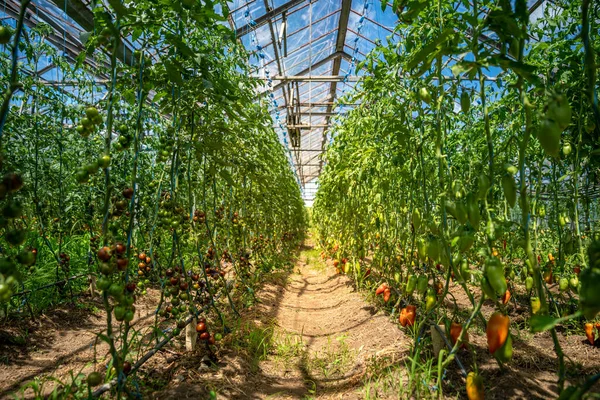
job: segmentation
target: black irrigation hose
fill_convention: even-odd
[[[83,277],[88,277],[90,273],[83,273],[85,274],[81,274],[77,275],[58,281],[36,288],[23,291],[15,294],[10,297],[15,297],[20,296],[41,290],[63,284],[67,283],[69,281]]]
[[[444,341],[449,350],[452,351],[453,346],[451,344],[448,340],[445,333],[442,330],[437,323],[435,323],[431,322],[431,323],[435,328]],[[462,363],[456,354],[454,354],[454,359],[461,370],[464,377],[466,377],[467,373]]]

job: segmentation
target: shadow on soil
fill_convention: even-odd
[[[24,373],[17,373],[18,378],[13,381],[6,379],[4,383],[9,386],[0,385],[0,399],[5,398],[36,377],[51,373],[62,365],[78,361],[78,355],[102,343],[96,334],[106,328],[105,313],[91,311],[102,309],[103,305],[99,297],[92,298],[84,295],[84,308],[80,305],[64,305],[59,308],[50,310],[33,320],[15,320],[5,324],[0,330],[0,364],[15,372],[22,369]],[[84,340],[82,345],[61,352],[57,350],[57,346],[69,347],[68,343],[62,343],[90,332],[97,336],[91,340]],[[153,318],[155,314],[151,313],[135,319],[132,328]],[[37,355],[48,354],[43,360],[33,361]],[[98,352],[97,359],[102,359],[104,355]],[[88,359],[84,364],[93,361]],[[76,346],[75,342],[69,346]]]

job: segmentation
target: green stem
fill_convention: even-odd
[[[111,54],[111,82],[108,86],[107,105],[107,120],[105,138],[105,156],[110,156],[112,131],[113,125],[113,109],[114,91],[116,86],[117,74],[117,60],[118,36],[113,39],[113,48]],[[108,231],[108,222],[110,211],[110,198],[112,190],[110,175],[110,164],[104,169],[105,173],[105,192],[102,229],[103,242],[104,246],[108,244],[108,239],[107,235]]]
[[[24,19],[26,10],[31,0],[22,0],[15,33],[14,32],[14,37],[12,49],[12,59],[10,79],[6,93],[2,104],[0,108],[0,149],[2,146],[2,141],[4,128],[8,115],[10,102],[13,95],[20,87],[18,80],[18,62],[19,44],[24,24]]]

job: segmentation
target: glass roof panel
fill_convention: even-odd
[[[236,0],[232,2],[233,6],[229,5],[231,10],[238,10],[232,13],[233,17],[236,27],[243,26],[247,24],[249,20],[255,19],[264,14],[266,11],[264,3],[262,0],[244,1]]]
[[[320,92],[323,88],[324,87],[329,87],[331,83],[323,82],[306,82],[304,86],[300,87],[300,97],[308,95],[310,98],[315,93],[316,93]]]
[[[315,98],[318,98],[323,93],[329,93],[330,88],[330,84],[323,84],[318,87],[313,89],[312,91],[308,91],[301,95],[300,98],[301,103],[308,102]]]
[[[317,41],[312,46],[308,46],[301,50],[294,56],[285,60],[285,70],[288,75],[294,75],[303,70],[326,58],[333,53],[335,46],[335,32]]]
[[[354,54],[353,49],[358,48],[361,54],[367,54],[376,47],[374,41],[368,39],[363,35],[365,31],[361,31],[361,35],[357,35],[357,31],[349,28],[346,36],[346,40],[345,45],[353,50],[350,54]]]

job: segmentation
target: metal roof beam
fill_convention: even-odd
[[[74,20],[78,24],[86,31],[93,31],[94,27],[94,15],[90,8],[81,0],[70,0],[66,2],[63,0],[51,0],[57,6],[59,10],[65,10],[68,16]],[[117,57],[127,65],[133,65],[133,51],[120,40],[117,52]]]
[[[306,102],[300,103],[300,107],[306,107],[304,108],[313,107],[318,107],[335,106],[336,103],[332,101],[327,101],[329,102]],[[356,106],[360,104],[358,104],[344,104],[344,106]],[[285,106],[279,104],[278,108],[285,108]]]
[[[344,49],[348,28],[348,24],[352,6],[352,0],[342,0],[339,27],[336,43],[336,52],[340,52],[344,53]],[[333,65],[332,75],[339,75],[341,67],[341,57],[339,57],[334,60]],[[325,149],[327,133],[327,128],[330,122],[330,117],[326,117],[327,124],[322,135],[321,150]],[[333,102],[336,96],[337,90],[337,82],[331,82],[330,93],[330,100]],[[326,112],[331,113],[333,109],[333,105],[329,105],[326,110]],[[319,163],[319,174],[321,173],[323,162],[322,158]]]
[[[278,70],[280,74],[284,73],[281,62],[280,55],[276,43],[277,38],[273,24],[271,19],[269,18],[268,23],[271,36],[273,51],[277,66]],[[284,100],[284,105],[288,107],[288,91],[286,91],[286,86],[282,87],[282,92]],[[271,12],[268,0],[264,0],[265,9]],[[302,169],[301,165],[296,165],[302,178]],[[289,86],[287,89],[290,90]]]
[[[317,75],[313,76],[307,75],[292,75],[288,76],[276,75],[271,78],[272,80],[283,81],[289,81],[312,82],[338,82],[342,81],[346,79],[349,81],[358,81],[363,77],[354,75],[350,76],[336,75]],[[259,79],[268,79],[266,78],[262,78],[256,77]]]
[[[290,129],[302,129],[307,130],[317,128],[323,128],[331,126],[330,124],[315,124],[311,125],[287,125],[287,128]]]
[[[349,55],[344,52],[336,52],[326,57],[322,60],[307,68],[297,73],[297,75],[304,75],[310,72],[311,70],[316,69],[339,57],[346,58],[346,59],[351,58]],[[273,91],[277,90],[285,84],[283,82],[274,86]]]

